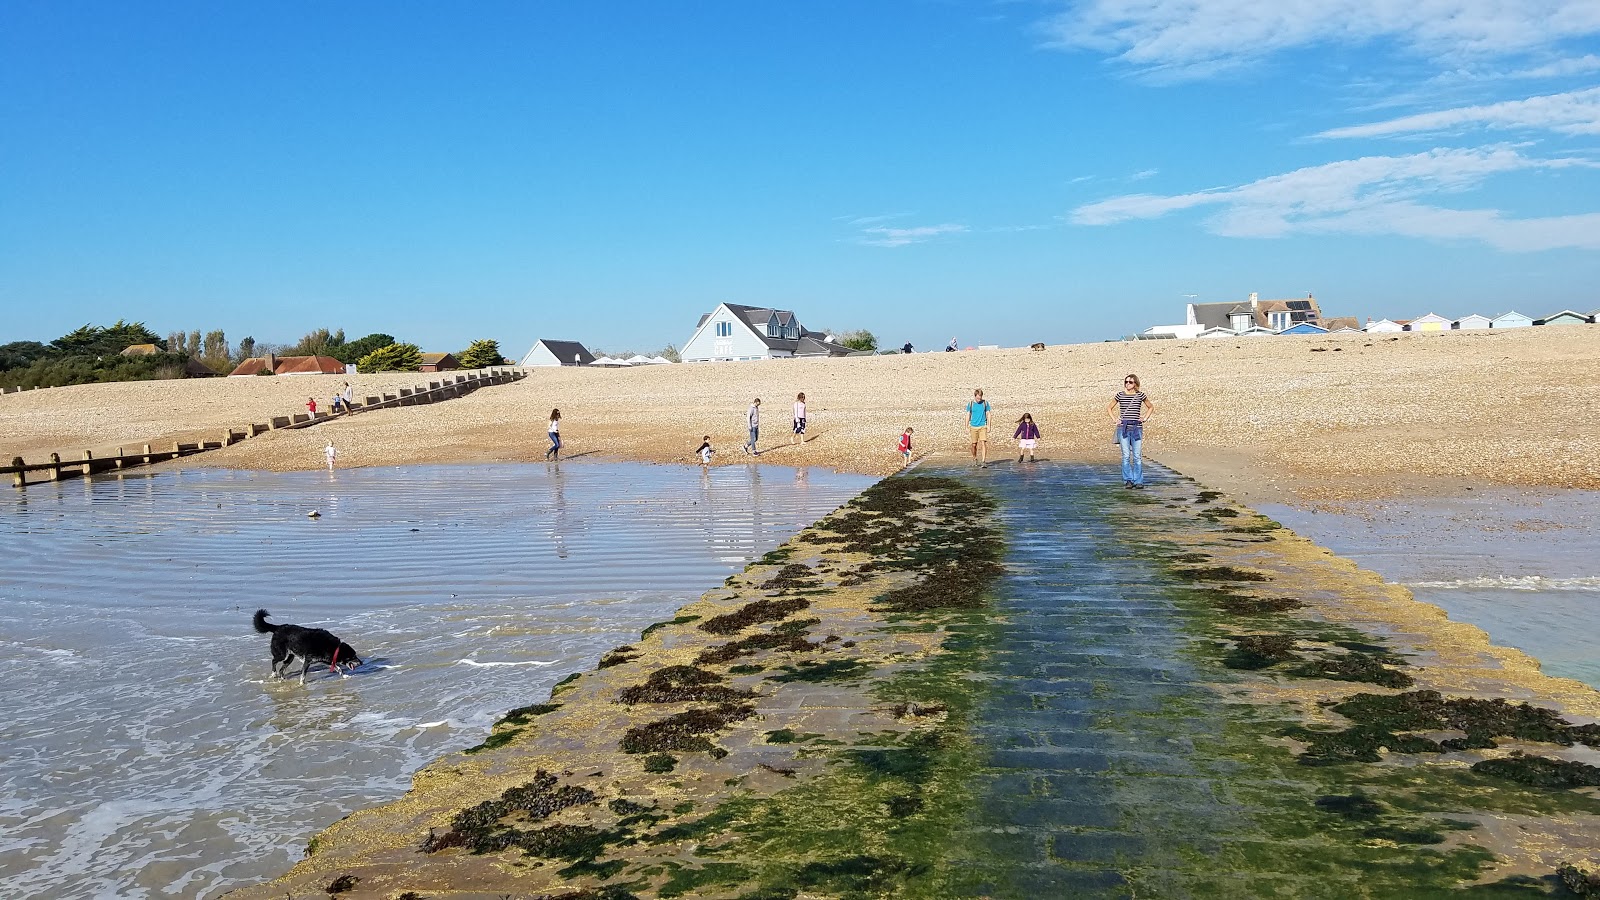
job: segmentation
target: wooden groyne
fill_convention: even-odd
[[[11,474],[14,487],[21,488],[30,484],[90,476],[174,459],[223,448],[268,431],[305,428],[347,415],[384,408],[427,404],[462,396],[481,387],[509,383],[526,377],[526,371],[512,368],[493,368],[455,375],[420,386],[365,397],[363,402],[351,402],[349,411],[337,413],[321,410],[314,412],[272,417],[269,421],[224,430],[217,439],[164,445],[159,448],[147,443],[136,449],[120,447],[114,455],[98,456],[86,448],[78,457],[64,459],[60,453],[50,453],[47,461],[29,463],[19,456],[0,468],[0,474]]]

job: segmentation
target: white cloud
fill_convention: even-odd
[[[1129,176],[1129,180],[1134,181],[1144,180],[1152,177],[1158,174],[1160,170],[1156,168],[1151,168],[1136,172]]]
[[[1426,196],[1467,191],[1494,175],[1525,170],[1594,166],[1584,159],[1531,159],[1509,145],[1472,149],[1438,149],[1408,156],[1368,157],[1305,168],[1231,188],[1218,188],[1181,195],[1126,195],[1075,208],[1070,219],[1079,225],[1105,225],[1136,219],[1151,219],[1188,208],[1221,207],[1205,224],[1215,234],[1240,237],[1276,237],[1299,233],[1398,235],[1424,238],[1477,240],[1503,250],[1524,251],[1558,248],[1600,249],[1600,213],[1523,219],[1508,218],[1497,210],[1460,210],[1428,205],[1419,201]]]
[[[1176,78],[1199,77],[1290,49],[1326,43],[1354,45],[1389,39],[1419,55],[1441,61],[1499,56],[1553,49],[1562,41],[1600,34],[1600,4],[1592,0],[1075,0],[1067,11],[1042,24],[1050,46],[1101,51],[1149,74]]]
[[[1326,138],[1365,138],[1403,134],[1454,131],[1476,126],[1498,129],[1541,129],[1567,134],[1600,134],[1600,87],[1586,90],[1417,114],[1369,124],[1331,129],[1316,136]]]
[[[1589,54],[1584,56],[1561,59],[1539,66],[1512,73],[1514,78],[1555,78],[1586,74],[1600,70],[1600,56]]]
[[[942,224],[938,225],[906,228],[874,227],[863,228],[860,243],[871,246],[896,247],[929,241],[944,235],[967,232],[966,226],[957,224]]]

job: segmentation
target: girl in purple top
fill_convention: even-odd
[[[1029,462],[1035,462],[1035,452],[1040,433],[1030,414],[1024,413],[1018,421],[1013,437],[1018,441],[1019,451],[1018,462],[1022,462],[1025,453]]]

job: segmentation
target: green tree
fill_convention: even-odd
[[[421,352],[417,344],[397,343],[378,348],[360,359],[358,363],[358,372],[365,374],[394,371],[405,372],[417,372],[421,365]]]
[[[47,345],[34,341],[18,341],[0,345],[0,370],[4,370],[27,367],[40,360],[50,357],[55,352]]]
[[[489,339],[474,340],[469,347],[457,355],[457,360],[463,368],[472,369],[501,365],[502,357],[497,341]]]
[[[231,359],[235,366],[242,363],[246,360],[252,358],[255,354],[256,342],[253,336],[245,336],[239,343]]]
[[[678,349],[673,344],[669,344],[656,354],[675,363],[681,362],[681,357]]]
[[[347,364],[358,363],[366,355],[379,348],[395,344],[396,340],[392,335],[380,333],[373,333],[335,348],[331,355]]]
[[[338,358],[338,350],[346,344],[343,329],[331,332],[325,327],[306,334],[296,345],[285,352],[285,356],[325,356]]]
[[[206,333],[204,341],[201,362],[213,370],[225,374],[232,368],[229,364],[230,354],[229,346],[223,330],[215,330]]]
[[[839,336],[838,343],[859,351],[875,351],[878,345],[876,337],[869,331],[863,329],[845,333]]]
[[[110,327],[87,324],[53,341],[51,345],[61,355],[105,356],[119,354],[128,346],[146,343],[160,345],[162,341],[161,337],[145,327],[143,323],[129,323],[120,319]]]

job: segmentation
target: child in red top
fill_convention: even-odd
[[[902,455],[903,465],[908,465],[910,460],[913,428],[907,427],[899,438],[898,451]]]
[[[306,405],[311,416],[314,418],[317,410],[317,405],[314,397],[308,398],[308,399],[308,400]]]

